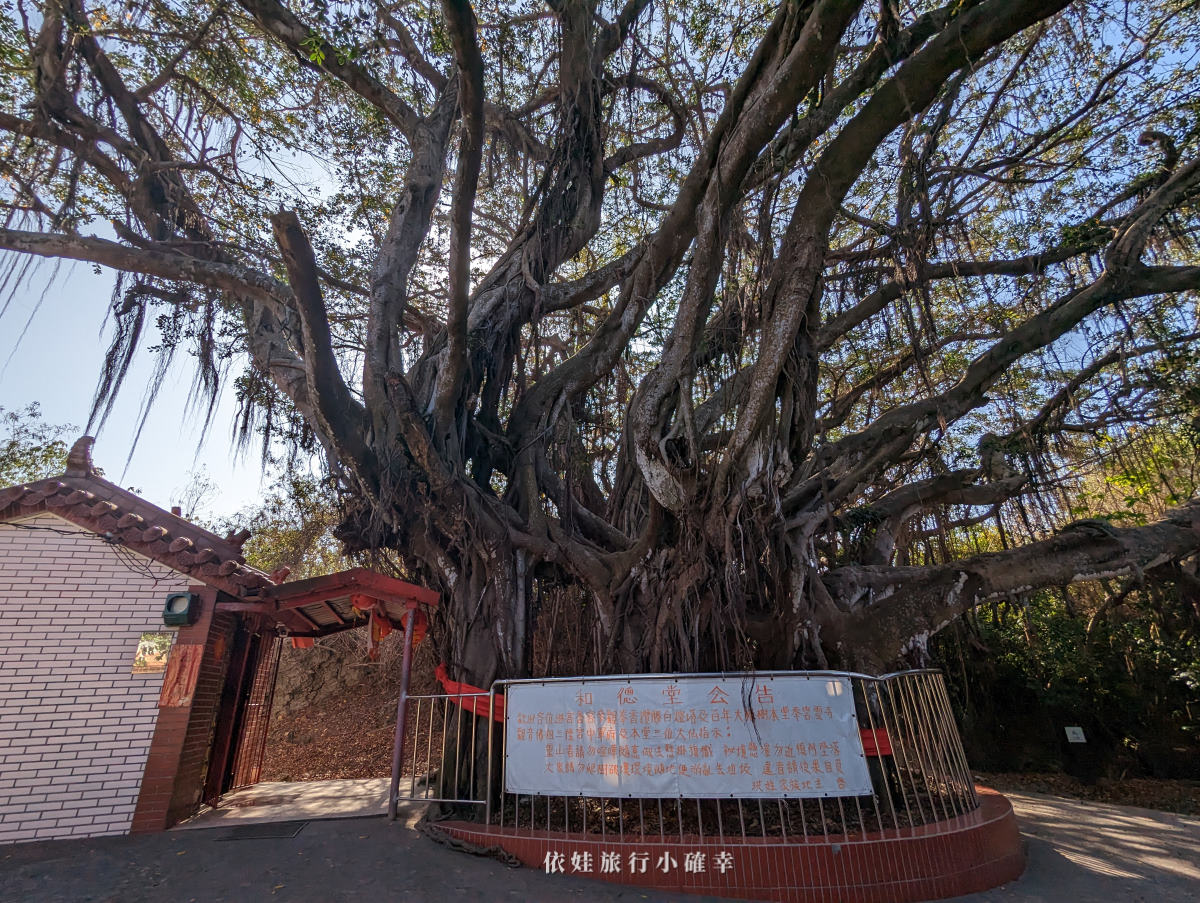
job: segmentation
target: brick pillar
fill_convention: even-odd
[[[195,586],[190,589],[199,596],[200,613],[195,623],[180,629],[169,660],[155,728],[130,833],[144,833],[164,830],[195,812],[199,805],[208,753],[233,633],[238,624],[236,616],[215,612],[219,591],[208,586]]]

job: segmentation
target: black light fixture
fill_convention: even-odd
[[[198,616],[200,607],[199,600],[195,594],[188,592],[175,592],[167,595],[163,611],[163,620],[165,625],[179,627],[192,625]]]

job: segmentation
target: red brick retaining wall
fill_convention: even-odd
[[[157,723],[139,794],[137,809],[130,828],[132,833],[162,831],[194,813],[199,804],[207,761],[234,630],[238,624],[235,616],[215,611],[218,590],[197,585],[191,589],[200,595],[201,615],[195,624],[180,629],[177,646],[193,645],[199,647],[202,656],[194,684],[183,699],[160,699]]]
[[[1024,870],[1025,858],[1013,810],[1007,799],[993,791],[980,787],[981,808],[968,815],[917,828],[863,835],[798,838],[686,838],[661,842],[652,837],[646,841],[515,828],[501,828],[462,822],[442,822],[436,826],[455,838],[483,847],[500,846],[531,868],[561,867],[562,873],[663,890],[788,903],[914,903],[982,891],[1016,879]],[[609,853],[608,865],[618,864],[619,870],[601,871],[603,853]],[[684,869],[691,853],[691,872]]]

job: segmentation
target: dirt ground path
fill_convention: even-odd
[[[40,903],[173,903],[177,901],[289,901],[323,903],[394,901],[629,901],[699,903],[713,898],[667,895],[507,867],[496,861],[462,854],[433,843],[402,822],[390,823],[380,817],[310,822],[292,838],[228,840],[229,827],[139,836],[33,843],[0,848],[0,901]],[[1139,903],[1193,903],[1200,898],[1200,820],[1144,809],[1077,802],[1033,794],[1011,794],[1029,849],[1029,867],[1023,879],[1001,888],[961,899],[957,903]]]

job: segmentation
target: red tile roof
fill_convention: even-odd
[[[100,477],[91,461],[92,437],[83,437],[72,447],[66,472],[62,476],[0,489],[0,521],[8,521],[47,511],[160,563],[237,597],[252,600],[262,598],[265,588],[274,585],[268,575],[246,564],[240,548],[249,534],[245,531],[223,538],[162,509]]]
[[[400,628],[411,604],[436,607],[438,593],[361,567],[286,584],[287,567],[269,575],[246,564],[240,550],[250,531],[222,537],[160,508],[99,476],[89,455],[94,440],[84,436],[72,447],[66,472],[60,476],[0,490],[0,523],[47,511],[208,585],[214,586],[235,598],[217,603],[228,610],[260,616],[298,636],[322,636],[365,624],[369,608],[395,628]]]

